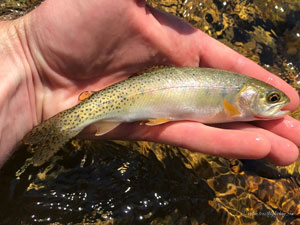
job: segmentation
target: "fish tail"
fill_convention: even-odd
[[[81,130],[76,130],[73,128],[66,128],[66,127],[61,116],[59,114],[43,122],[39,125],[35,127],[24,137],[23,141],[25,144],[30,146],[34,153],[32,158],[32,162],[33,166],[39,166],[43,164],[47,161],[62,147],[72,138],[76,136]]]

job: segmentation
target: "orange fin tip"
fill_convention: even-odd
[[[253,116],[257,119],[262,120],[266,120],[268,118],[257,116]]]

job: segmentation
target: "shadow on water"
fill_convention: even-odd
[[[39,169],[31,168],[21,175],[20,179],[16,180],[11,167],[3,167],[0,178],[5,174],[10,183],[3,186],[10,188],[0,192],[11,193],[3,198],[0,210],[5,213],[0,215],[0,220],[5,223],[6,215],[11,214],[13,209],[18,217],[11,218],[6,222],[16,224],[38,222],[57,222],[64,223],[92,222],[112,220],[116,223],[126,223],[147,224],[155,218],[161,218],[162,221],[176,223],[191,217],[196,221],[208,224],[215,224],[219,216],[214,208],[208,204],[208,200],[213,200],[214,192],[191,168],[187,168],[182,161],[185,157],[180,154],[180,150],[172,149],[166,146],[159,146],[160,150],[164,152],[166,158],[159,160],[153,151],[142,145],[143,151],[147,151],[147,157],[133,149],[141,146],[135,143],[127,147],[113,142],[97,142],[93,143],[85,142],[83,149],[77,152],[75,147],[70,144],[61,155],[67,154],[68,156],[53,162]],[[210,219],[203,216],[204,211],[206,215],[215,215]]]

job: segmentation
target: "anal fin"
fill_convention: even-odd
[[[147,120],[149,121],[144,124],[148,126],[153,126],[163,124],[168,122],[172,120],[169,118],[157,118],[155,119],[149,119]]]
[[[114,129],[122,123],[120,122],[109,122],[102,121],[98,122],[94,124],[97,128],[97,133],[96,131],[95,136],[100,136],[105,134],[109,132]]]

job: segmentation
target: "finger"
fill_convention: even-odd
[[[297,120],[289,116],[285,116],[284,118],[276,120],[266,121],[258,121],[254,122],[254,124],[265,129],[277,134],[278,135],[290,140],[300,147],[300,121]]]
[[[251,159],[256,159],[265,157],[270,153],[271,145],[269,141],[262,135],[258,133],[236,130],[228,130],[207,126],[203,124],[195,122],[173,122],[162,125],[150,127],[148,126],[141,126],[137,124],[124,124],[104,136],[100,137],[102,139],[115,139],[138,140],[142,140],[158,142],[187,148],[193,151],[197,151],[208,154],[225,157]],[[95,134],[96,130],[91,127],[85,130],[85,133],[81,135],[81,137],[90,138],[95,138]]]
[[[273,163],[277,165],[283,166],[288,165],[296,161],[298,157],[298,149],[296,145],[294,143],[287,139],[277,135],[267,130],[260,128],[257,127],[253,125],[245,123],[227,123],[229,124],[225,124],[219,125],[222,127],[228,129],[234,129],[247,132],[251,132],[263,135],[265,137],[271,142],[271,150],[269,154],[268,154],[266,158]]]
[[[291,102],[284,108],[291,110],[295,110],[299,103],[299,96],[295,89],[294,89],[284,81],[280,78],[269,72],[261,67],[251,60],[248,59],[220,42],[212,38],[203,32],[199,32],[199,34],[201,41],[199,41],[200,49],[200,66],[207,67],[217,68],[231,71],[247,75],[263,81],[272,85],[277,88],[281,90],[290,98]]]

